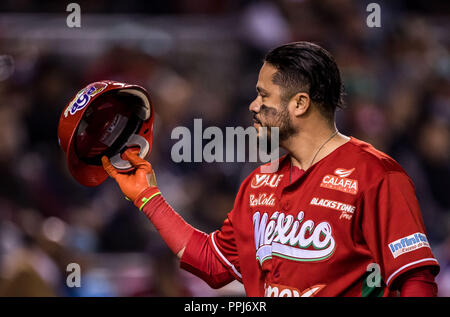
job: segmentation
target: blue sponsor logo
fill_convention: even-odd
[[[420,232],[413,234],[394,241],[389,244],[389,247],[394,257],[395,258],[400,255],[404,253],[412,251],[422,247],[429,247],[429,244],[426,235]]]
[[[96,89],[94,86],[93,86],[83,93],[76,99],[74,103],[70,109],[70,114],[72,114],[72,115],[76,112],[82,109],[89,103],[91,96]]]
[[[78,111],[86,107],[91,99],[93,97],[104,90],[107,86],[107,84],[105,83],[94,83],[94,84],[80,91],[76,96],[73,101],[72,100],[64,113],[64,114],[66,118],[69,114],[73,115]]]

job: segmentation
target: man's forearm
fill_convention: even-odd
[[[163,239],[169,247],[180,259],[182,268],[201,278],[213,288],[219,288],[235,279],[228,270],[216,257],[208,241],[208,235],[194,228],[190,225],[177,213],[173,209],[160,194],[155,195],[158,191],[154,189],[145,192],[137,198],[141,201],[144,199],[145,204],[140,208],[154,225]],[[151,199],[145,200],[151,197]]]
[[[165,200],[161,195],[156,195],[152,191],[148,191],[141,194],[138,200],[149,199],[141,209],[153,224],[160,234],[163,239],[174,254],[176,254],[180,259],[183,254],[185,248],[191,236],[195,229],[190,225],[176,212],[173,209]]]

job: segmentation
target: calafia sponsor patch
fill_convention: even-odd
[[[328,174],[324,176],[320,185],[321,187],[340,191],[351,194],[356,195],[358,191],[358,181],[347,177],[356,169],[348,169],[339,168],[334,171],[334,175]]]

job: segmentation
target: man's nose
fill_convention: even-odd
[[[256,98],[251,102],[249,106],[249,110],[252,112],[257,113],[259,112],[261,104],[258,99],[259,99],[258,97]]]

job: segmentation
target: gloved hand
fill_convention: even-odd
[[[151,165],[148,161],[144,160],[138,156],[136,150],[129,149],[124,152],[124,158],[132,164],[135,169],[130,172],[122,173],[116,169],[114,167],[106,156],[102,156],[102,163],[103,167],[110,177],[115,179],[126,198],[134,202],[135,205],[141,210],[148,201],[156,195],[161,194],[157,186],[156,177]]]
[[[132,164],[135,169],[128,173],[121,172],[114,168],[110,161],[106,156],[102,157],[102,164],[108,175],[114,178],[127,198],[133,201],[136,206],[142,211],[153,224],[169,247],[180,259],[183,254],[184,250],[195,229],[184,221],[184,219],[177,213],[167,203],[162,196],[158,197],[161,194],[156,183],[156,178],[150,163],[142,159],[136,154],[135,150],[128,149],[124,154],[124,158]],[[143,207],[152,200],[149,204],[147,209]],[[151,200],[156,196],[159,199]]]

